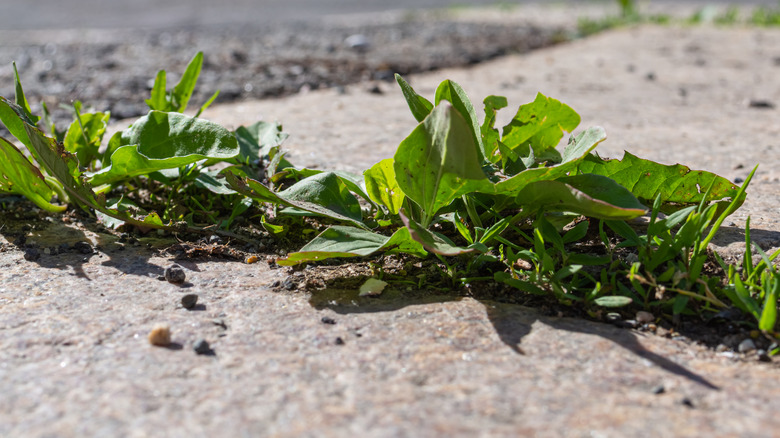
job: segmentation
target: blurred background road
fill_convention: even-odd
[[[384,0],[0,0],[0,30],[86,28],[142,28],[155,29],[176,27],[246,25],[315,20],[326,16],[394,10],[409,10],[472,6],[508,6],[531,3],[547,4],[558,3],[582,4],[587,3],[614,3],[607,0],[556,0],[552,1],[516,0],[394,0],[390,1]],[[654,4],[668,4],[670,8],[681,4],[696,4],[777,5],[777,0],[664,0],[660,1],[641,1],[639,5]]]

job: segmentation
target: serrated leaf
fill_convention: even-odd
[[[423,226],[427,226],[439,209],[449,204],[456,198],[466,193],[478,191],[492,192],[493,186],[483,172],[478,155],[477,146],[474,142],[467,122],[452,105],[444,102],[434,108],[430,115],[401,143],[394,157],[394,168],[398,184],[406,195],[422,208],[424,217]]]
[[[560,155],[555,149],[565,132],[571,132],[580,124],[580,117],[573,109],[557,100],[538,93],[534,102],[520,106],[513,120],[503,128],[502,143],[520,156],[527,156],[532,148],[537,158],[544,159],[560,160]]]
[[[726,179],[715,174],[705,171],[695,171],[683,165],[666,165],[639,158],[625,151],[622,160],[605,160],[592,155],[580,162],[579,170],[584,173],[589,173],[607,176],[628,189],[638,198],[651,201],[660,195],[662,203],[672,203],[683,204],[700,203],[703,199],[708,188],[712,183],[712,189],[706,202],[732,197],[736,195],[738,187]]]
[[[379,162],[364,172],[364,177],[367,194],[373,201],[386,207],[392,215],[398,214],[405,198],[404,194],[397,182],[394,167],[394,161],[391,157]]]
[[[493,163],[497,163],[501,158],[500,149],[500,142],[501,136],[497,129],[494,127],[497,111],[508,106],[507,97],[490,95],[483,100],[484,108],[485,118],[480,129],[485,152],[485,159]]]
[[[564,152],[564,159],[560,164],[552,166],[527,169],[505,180],[498,182],[495,186],[495,193],[510,196],[514,196],[528,184],[537,181],[557,179],[576,172],[578,166],[597,145],[606,139],[606,133],[602,127],[592,127],[574,137],[572,143],[567,146]]]

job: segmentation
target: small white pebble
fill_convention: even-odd
[[[738,351],[741,353],[748,353],[753,351],[756,350],[756,346],[753,340],[749,338],[744,340],[740,343],[738,347]]]

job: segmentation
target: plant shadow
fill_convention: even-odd
[[[91,280],[82,267],[88,263],[95,263],[95,258],[109,258],[100,264],[115,268],[124,273],[152,278],[162,276],[164,269],[148,262],[154,253],[145,246],[147,239],[141,239],[142,243],[137,246],[117,244],[119,238],[113,235],[98,232],[90,233],[91,239],[81,227],[69,225],[59,221],[50,222],[35,220],[20,226],[13,225],[4,227],[0,232],[7,241],[13,243],[20,251],[37,251],[37,256],[28,260],[44,268],[62,270],[72,269],[75,276],[89,281]]]
[[[597,336],[608,340],[635,355],[649,361],[663,370],[700,384],[715,391],[721,389],[702,376],[693,372],[669,359],[648,350],[638,341],[637,335],[630,331],[601,323],[570,318],[546,317],[537,310],[516,304],[477,299],[485,308],[488,319],[502,342],[518,354],[525,355],[522,346],[522,340],[532,332],[534,324],[541,323],[558,330]],[[324,289],[313,292],[309,300],[310,305],[318,310],[327,309],[340,314],[390,312],[394,312],[409,306],[460,301],[463,296],[442,294],[430,294],[423,291],[400,292],[392,289],[388,290],[378,297],[360,297],[357,290],[343,289]]]

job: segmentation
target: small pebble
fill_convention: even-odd
[[[208,242],[209,244],[218,245],[222,244],[222,239],[217,235],[211,235],[208,240]]]
[[[686,397],[681,400],[681,404],[690,408],[694,408],[694,406],[693,401]]]
[[[665,393],[665,388],[663,385],[659,385],[655,387],[652,389],[653,394],[659,395]]]
[[[40,259],[40,252],[35,248],[26,248],[24,254],[24,259],[28,261],[35,261],[39,259]]]
[[[193,345],[193,350],[199,355],[209,355],[214,354],[209,344],[206,340],[201,338],[195,341]]]
[[[154,327],[151,331],[148,336],[149,343],[156,346],[166,346],[170,345],[171,341],[171,335],[170,326],[163,324],[161,324]]]
[[[258,257],[255,255],[249,255],[251,256],[247,256],[244,261],[245,261],[246,264],[252,264],[257,262],[258,261]]]
[[[757,353],[757,357],[759,361],[764,362],[772,362],[772,359],[769,355],[766,350],[760,349],[755,353]]]
[[[93,253],[93,248],[88,243],[83,241],[78,241],[80,242],[76,242],[73,246],[74,249],[83,254],[89,254]]]
[[[198,301],[199,296],[196,294],[186,294],[188,295],[184,295],[181,299],[181,304],[184,308],[189,310],[194,308],[196,305]]]
[[[343,345],[345,344],[344,340],[340,337],[337,337],[335,340],[335,344],[338,345]]]
[[[751,339],[746,339],[741,342],[740,343],[738,347],[738,352],[743,353],[748,353],[753,351],[756,350],[756,346],[753,340]]]
[[[615,312],[611,312],[606,314],[606,321],[615,324],[619,323],[622,319],[621,315]]]
[[[182,267],[176,264],[175,264],[166,268],[164,272],[164,277],[168,282],[173,283],[182,283],[186,280],[186,275]]]
[[[771,102],[767,100],[757,99],[751,99],[748,104],[749,108],[768,109],[772,109],[776,106]]]
[[[330,317],[326,316],[325,316],[321,318],[321,322],[325,324],[335,325],[336,324],[336,320]]]
[[[345,39],[344,44],[348,47],[354,50],[359,52],[363,52],[367,51],[370,47],[370,42],[368,38],[364,35],[360,34],[353,34]]]
[[[647,324],[652,322],[656,319],[652,313],[644,311],[638,311],[635,318],[638,323],[641,324]]]
[[[624,320],[626,321],[621,321],[617,323],[618,326],[622,328],[627,328],[632,329],[637,328],[638,324],[636,320]]]
[[[47,255],[51,255],[52,253],[52,249],[48,247],[46,248],[44,248],[44,254]]]

